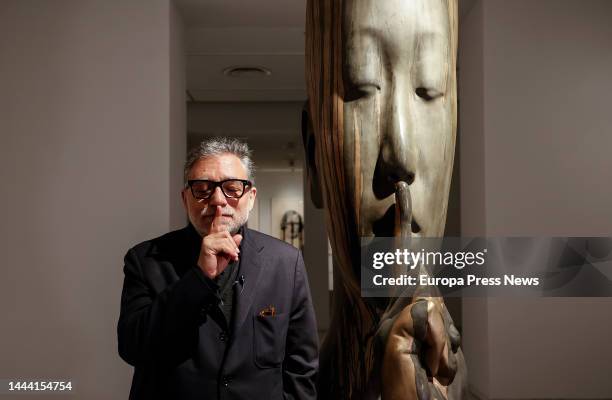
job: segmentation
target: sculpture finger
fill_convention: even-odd
[[[403,181],[401,181],[396,184],[395,200],[396,200],[395,207],[395,226],[394,233],[396,237],[406,238],[411,236],[412,210],[412,202],[409,187],[407,183]]]
[[[457,352],[460,346],[461,341],[461,337],[459,332],[453,323],[451,322],[449,326],[448,333],[451,345],[451,349],[453,353]]]
[[[424,344],[424,360],[427,373],[430,377],[435,377],[442,385],[449,385],[454,378],[457,365],[455,357],[451,350],[450,339],[448,335],[447,328],[440,309],[444,307],[433,299],[428,300],[420,299],[411,307],[411,315],[414,327],[415,337]]]
[[[427,349],[425,353],[425,360],[430,376],[435,377],[438,373],[438,369],[444,355],[444,352],[447,347],[446,334],[443,320],[439,313],[434,308],[432,302],[426,302],[427,308],[425,311],[427,320],[425,338],[424,342],[427,344]],[[421,309],[419,312],[423,312]]]
[[[455,353],[457,352],[461,344],[461,337],[460,333],[454,324],[453,320],[446,306],[442,306],[442,314],[444,322],[447,327],[447,333],[449,337],[452,352]]]

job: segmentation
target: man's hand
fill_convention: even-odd
[[[239,254],[239,246],[243,236],[237,234],[232,236],[224,227],[222,220],[222,211],[220,206],[216,206],[215,214],[210,227],[209,234],[203,237],[198,261],[198,265],[207,277],[213,279],[224,271],[230,261],[234,261],[238,260]]]

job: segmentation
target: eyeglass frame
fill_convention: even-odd
[[[204,179],[196,179],[188,180],[185,186],[186,188],[189,187],[192,194],[195,199],[200,200],[209,200],[213,196],[215,192],[217,187],[219,187],[224,196],[229,199],[239,199],[243,197],[253,185],[251,181],[242,179],[237,179],[233,178],[231,179],[227,179],[220,181],[215,181]],[[229,196],[225,192],[222,185],[229,181],[239,181],[243,183],[244,189],[241,195],[237,197]],[[198,198],[195,194],[193,190],[193,184],[198,182],[207,182],[213,185],[210,196],[203,198]]]

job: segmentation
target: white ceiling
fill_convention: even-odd
[[[304,38],[305,0],[260,0],[256,1],[234,0],[175,0],[185,24],[185,36],[187,80],[187,89],[193,100],[210,102],[219,101],[302,101],[306,98],[304,79]],[[238,66],[263,67],[271,71],[271,76],[237,77],[229,77],[223,74],[224,69]]]
[[[223,28],[232,27],[304,27],[306,0],[175,0],[175,2],[183,12],[184,22],[191,27],[219,27]]]

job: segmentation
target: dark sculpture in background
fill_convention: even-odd
[[[441,297],[388,298],[377,302],[360,296],[360,237],[441,237],[444,233],[456,135],[456,86],[457,0],[309,0],[307,6],[306,39],[306,74],[309,102],[303,117],[304,138],[313,202],[324,209],[334,260],[334,289],[331,327],[321,347],[319,398],[342,399],[457,399],[465,396],[466,370],[458,333]]]
[[[297,248],[303,250],[303,232],[304,226],[302,217],[297,211],[293,210],[289,210],[283,214],[281,221],[281,229],[282,235],[281,239]]]

